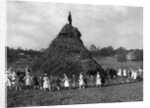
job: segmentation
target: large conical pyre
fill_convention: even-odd
[[[72,25],[71,21],[70,23],[65,25],[59,33],[57,37],[53,40],[49,46],[49,48],[47,48],[38,64],[39,64],[38,68],[40,68],[41,72],[45,73],[45,72],[52,75],[61,75],[65,73],[66,73],[69,75],[75,74],[79,74],[81,72],[93,74],[97,72],[99,70],[101,70],[101,66],[94,60],[93,60],[89,51],[85,48],[81,39],[81,34],[77,28],[72,26]],[[34,66],[33,67],[34,69]]]

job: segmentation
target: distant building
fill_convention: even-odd
[[[135,52],[133,51],[131,51],[127,53],[126,58],[128,60],[134,60],[135,58]]]
[[[97,49],[95,45],[93,44],[89,47],[89,51],[96,51]]]
[[[20,52],[19,55],[24,55],[24,53]]]

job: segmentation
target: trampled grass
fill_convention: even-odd
[[[116,85],[109,86],[96,88],[97,87],[92,87],[80,90],[79,89],[63,90],[52,92],[49,91],[45,92],[38,90],[31,90],[13,91],[8,91],[7,97],[8,107],[12,107],[31,106],[41,106],[56,105],[60,105],[79,104],[100,103],[122,102],[143,101],[143,82],[141,81],[142,82],[137,82],[133,83]]]

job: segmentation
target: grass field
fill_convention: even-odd
[[[57,105],[79,104],[99,103],[122,102],[141,101],[143,100],[143,82],[141,81],[139,82],[137,82],[126,84],[115,85],[97,88],[88,88],[81,90],[77,89],[73,90],[64,90],[52,92],[49,91],[45,92],[38,90],[25,90],[19,91],[11,90],[13,91],[8,90],[7,95],[7,103],[8,107],[13,107],[32,106]],[[120,62],[119,64],[115,58],[93,58],[101,65],[105,68],[109,67],[118,68],[122,65],[121,64]],[[126,68],[137,68],[142,66],[142,62],[140,62],[126,61],[123,66]]]
[[[121,64],[121,63],[116,60],[116,58],[112,57],[109,57],[105,58],[94,58],[94,60],[95,60],[104,68],[121,68],[119,67],[128,68],[138,68],[142,66],[143,64],[143,62],[141,61],[136,61],[138,62],[132,61],[127,61],[123,63],[123,67]]]
[[[60,105],[79,104],[100,103],[122,102],[141,101],[143,101],[143,82],[141,81],[142,82],[138,82],[127,84],[116,85],[104,87],[94,88],[88,88],[80,90],[79,89],[71,90],[64,90],[52,92],[49,91],[45,92],[37,90],[27,90],[16,92],[18,91],[8,91],[7,98],[8,98],[7,103],[8,101],[8,107],[14,107],[29,106],[33,106],[56,105]]]

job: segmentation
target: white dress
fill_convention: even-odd
[[[79,78],[79,84],[80,86],[84,85],[83,76],[84,75],[80,75]]]
[[[101,83],[100,74],[97,74],[96,81],[96,85],[101,85]]]
[[[136,80],[137,78],[137,72],[134,71],[134,74],[133,79]]]
[[[127,74],[125,68],[123,71],[123,76],[125,76],[126,78]]]
[[[28,86],[32,85],[32,81],[33,81],[31,76],[30,75],[26,75],[25,78],[25,84]]]
[[[139,75],[142,76],[143,72],[143,71],[140,67],[139,69]]]
[[[10,77],[7,73],[6,80],[6,86],[11,87],[11,82]]]
[[[13,72],[10,74],[11,78],[12,81],[11,81],[13,85],[15,84],[16,80],[16,76],[17,76],[15,72]]]
[[[131,70],[131,78],[134,78],[134,70]]]
[[[49,88],[50,88],[50,82],[48,78],[49,77],[44,77],[43,79],[44,83],[43,81],[43,87],[44,89]]]
[[[64,82],[64,87],[69,87],[69,81],[68,77],[65,77]]]
[[[122,71],[123,70],[119,69],[117,75],[120,76],[122,75]]]

